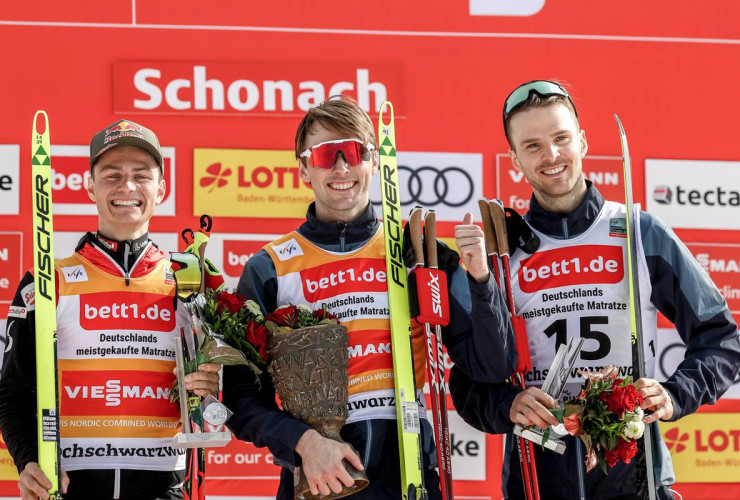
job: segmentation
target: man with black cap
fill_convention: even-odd
[[[186,320],[175,309],[175,283],[171,264],[148,237],[148,226],[155,207],[165,197],[164,163],[158,139],[151,130],[128,120],[121,120],[94,135],[90,145],[91,174],[87,187],[89,197],[97,204],[98,232],[85,234],[72,256],[55,262],[57,295],[58,377],[60,384],[60,409],[62,489],[66,499],[182,498],[180,487],[184,476],[185,462],[183,452],[170,446],[180,424],[179,408],[168,400],[168,391],[173,382],[174,353],[172,340]],[[19,486],[22,499],[48,498],[49,482],[37,465],[35,344],[34,337],[34,282],[30,272],[23,277],[9,311],[7,333],[8,342],[0,385],[0,428],[20,474]],[[218,392],[220,365],[202,364],[196,372],[185,377],[186,388],[201,396]]]
[[[500,434],[511,433],[515,424],[545,428],[559,423],[549,411],[557,403],[540,389],[557,350],[570,337],[586,339],[575,367],[592,371],[613,364],[622,379],[632,371],[626,242],[625,205],[604,199],[594,185],[583,176],[582,161],[589,147],[571,96],[558,82],[538,80],[519,85],[506,100],[503,112],[504,128],[513,165],[533,188],[529,211],[523,216],[541,242],[534,256],[519,250],[511,256],[512,286],[517,313],[525,318],[533,370],[525,374],[528,388],[524,391],[503,381],[513,373],[516,358],[496,373],[467,373],[459,363],[451,372],[450,383],[454,404],[462,418],[481,431]],[[654,437],[654,470],[657,499],[673,499],[669,486],[675,481],[669,452],[660,438],[657,420],[672,421],[695,412],[700,405],[714,403],[734,382],[740,363],[740,341],[737,326],[720,292],[671,229],[652,215],[635,209],[638,256],[635,265],[639,278],[642,314],[647,376],[634,382],[644,400],[645,424]],[[586,457],[579,454],[579,440],[566,435],[567,447],[564,456],[535,445],[541,499],[570,499],[574,498],[636,500],[639,496],[635,463],[617,463],[606,476],[598,467],[584,476],[579,472]],[[654,377],[657,311],[672,321],[687,347],[685,358],[667,380],[658,382]],[[512,438],[507,440],[502,493],[507,500],[525,498]],[[564,394],[577,397],[584,379],[574,376],[568,379]],[[507,343],[489,345],[492,355],[504,351]]]

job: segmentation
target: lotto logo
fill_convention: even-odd
[[[309,302],[313,302],[343,294],[353,294],[363,292],[378,292],[387,291],[385,264],[383,259],[355,259],[351,261],[337,262],[317,266],[300,272],[304,295]]]
[[[624,277],[623,251],[621,246],[597,245],[589,245],[550,250],[536,253],[531,257],[523,261],[519,273],[519,282],[521,290],[526,293],[533,293],[541,290],[566,286],[596,284],[612,284],[619,283]]]
[[[175,326],[172,310],[172,298],[153,294],[126,294],[106,292],[102,293],[80,295],[80,325],[86,330],[114,330],[118,329],[168,332],[173,330]]]

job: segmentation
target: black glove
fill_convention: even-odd
[[[508,240],[510,255],[514,254],[517,248],[521,248],[525,252],[529,254],[536,252],[540,244],[540,239],[532,230],[520,214],[511,208],[505,208]]]

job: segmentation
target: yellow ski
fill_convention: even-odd
[[[49,492],[51,500],[61,500],[59,440],[59,416],[57,368],[57,336],[52,207],[51,166],[49,128],[48,117],[44,111],[37,111],[34,117],[32,136],[32,175],[34,268],[35,306],[35,326],[37,397],[38,456],[40,468],[51,482],[52,486]]]
[[[394,124],[393,106],[388,100],[381,105],[378,125],[379,161],[389,302],[391,329],[391,336],[401,473],[401,492],[403,500],[419,500],[428,498],[423,485],[420,424],[414,373],[407,277],[406,268],[402,256],[403,234]]]

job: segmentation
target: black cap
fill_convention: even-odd
[[[90,165],[91,169],[100,157],[109,150],[117,146],[133,146],[143,149],[148,152],[154,157],[162,172],[164,172],[163,159],[159,141],[156,135],[149,129],[131,121],[123,119],[118,121],[95,134],[92,139],[90,145]]]

